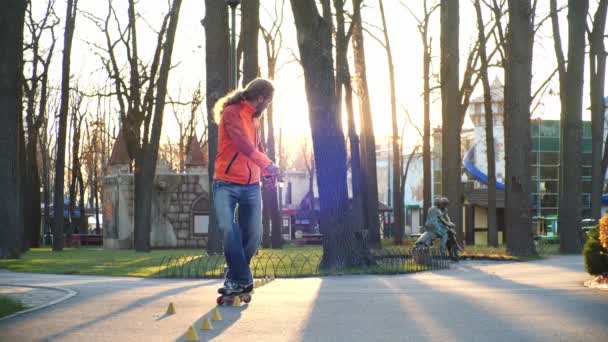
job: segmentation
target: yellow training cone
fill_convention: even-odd
[[[211,320],[212,319],[214,321],[221,321],[222,319],[219,311],[217,307],[216,307],[213,312]]]
[[[212,330],[212,326],[211,322],[208,317],[205,317],[201,325],[201,330]]]
[[[241,300],[239,296],[236,296],[234,297],[233,306],[241,306]]]
[[[166,314],[175,314],[176,312],[174,304],[172,303],[173,302],[169,303],[169,305],[167,309]]]
[[[186,335],[186,340],[189,341],[198,341],[199,339],[199,337],[196,331],[193,326],[190,326]]]

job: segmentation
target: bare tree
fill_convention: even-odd
[[[217,152],[217,134],[218,128],[213,116],[213,107],[218,99],[225,95],[229,88],[229,50],[228,27],[228,7],[224,1],[210,0],[205,0],[205,17],[202,22],[205,30],[206,53],[205,58],[206,71],[207,113],[208,131],[209,171],[210,189],[214,173],[215,163],[215,159]],[[210,214],[209,233],[207,251],[210,253],[217,253],[221,251],[222,242],[220,233],[217,226],[213,209]],[[213,207],[212,195],[209,204]]]
[[[533,14],[530,0],[509,0],[509,18],[507,44],[505,95],[505,116],[506,194],[505,224],[507,249],[511,254],[523,256],[536,254],[532,237],[530,209],[531,205],[530,192],[531,194],[530,161],[531,142],[530,133],[530,116],[532,64],[533,30],[532,18]]]
[[[320,204],[320,229],[323,236],[323,255],[320,268],[331,269],[356,266],[369,262],[368,255],[362,240],[362,236],[356,237],[353,229],[348,223],[349,208],[346,178],[346,155],[344,138],[336,112],[335,81],[333,66],[331,35],[331,23],[327,18],[332,16],[328,12],[329,5],[323,5],[324,10],[323,17],[319,14],[314,0],[292,0],[291,4],[298,34],[298,45],[304,71],[306,89],[309,103],[311,127],[315,156]]]
[[[432,15],[439,6],[439,3],[432,3],[429,8],[428,0],[423,0],[424,12],[422,18],[417,17],[407,6],[405,6],[410,12],[417,22],[418,30],[420,34],[423,47],[423,92],[424,114],[424,128],[422,148],[423,150],[423,222],[426,222],[426,215],[431,205],[432,188],[430,134],[430,101],[431,87],[430,83],[431,79],[432,47],[432,38],[429,31],[429,24]]]
[[[82,112],[82,103],[84,98],[78,91],[77,87],[72,93],[74,98],[71,102],[71,108],[70,108],[72,120],[72,150],[71,179],[69,187],[69,193],[68,214],[71,222],[74,220],[79,222],[78,233],[83,234],[87,233],[82,223],[84,216],[84,208],[81,208],[80,216],[80,220],[75,220],[74,211],[76,206],[76,191],[79,190],[81,194],[80,199],[81,203],[83,201],[82,176],[80,156],[81,156],[81,146],[82,124],[86,114],[86,109]],[[71,235],[75,231],[69,230],[66,234]]]
[[[352,21],[348,28],[346,25],[345,18],[347,14],[344,8],[347,0],[334,0],[334,4],[336,20],[335,44],[336,64],[336,92],[338,117],[342,117],[342,102],[344,96],[344,103],[346,107],[349,143],[352,193],[352,199],[353,215],[351,219],[351,223],[357,232],[365,228],[364,215],[365,211],[363,191],[364,185],[361,175],[361,166],[360,145],[359,136],[356,131],[353,104],[353,92],[351,80],[351,74],[347,56],[349,43],[353,28]]]
[[[479,52],[481,63],[480,71],[484,94],[485,116],[485,124],[487,167],[488,183],[487,187],[488,191],[488,233],[487,242],[489,246],[498,246],[498,235],[496,217],[496,168],[494,146],[493,119],[492,106],[492,99],[488,74],[488,61],[486,49],[485,29],[481,9],[480,0],[475,0],[474,4],[476,12],[478,32]]]
[[[0,151],[0,183],[2,188],[0,219],[4,226],[0,231],[0,258],[18,258],[21,252],[23,225],[21,201],[21,173],[24,166],[20,165],[19,158],[21,152],[17,143],[19,136],[19,119],[22,115],[23,44],[23,27],[26,8],[25,2],[18,0],[8,0],[3,5],[3,9],[0,13],[0,30],[3,34],[0,40],[0,105],[3,110],[3,123],[0,127],[0,142],[3,147]]]
[[[601,213],[601,197],[606,174],[606,167],[603,167],[602,159],[606,160],[606,165],[608,168],[608,147],[604,151],[604,159],[602,155],[605,103],[604,96],[604,87],[606,68],[606,53],[604,41],[608,2],[607,0],[600,0],[593,19],[592,29],[587,28],[587,33],[590,49],[589,57],[591,117],[592,117],[592,155],[591,216],[599,221]]]
[[[392,161],[393,175],[393,182],[392,186],[393,192],[393,208],[394,212],[393,237],[396,245],[402,244],[404,232],[404,219],[405,213],[403,193],[401,191],[401,167],[400,163],[402,158],[401,150],[399,142],[399,138],[397,118],[395,82],[394,67],[392,53],[384,11],[383,1],[379,0],[379,6],[382,23],[383,34],[384,38],[383,42],[383,46],[386,52],[389,77],[389,82],[391,98],[391,111],[392,133],[392,150],[393,156]]]
[[[285,0],[275,2],[273,21],[269,29],[265,29],[261,24],[260,29],[265,44],[268,69],[268,78],[273,80],[276,74],[278,57],[282,47],[282,41],[281,28],[284,17],[284,6]],[[264,221],[265,224],[271,223],[272,229],[264,229],[272,232],[272,238],[271,240],[273,248],[280,248],[283,244],[281,229],[282,224],[279,209],[279,201],[276,190],[266,189],[263,194],[264,200],[264,211],[263,216],[267,217]],[[266,110],[267,136],[265,144],[269,158],[274,162],[277,162],[275,142],[274,112],[272,102]]]
[[[371,109],[367,79],[363,29],[363,25],[361,14],[362,0],[353,0],[352,35],[352,40],[355,70],[355,86],[357,95],[359,102],[360,124],[360,148],[361,164],[362,194],[364,199],[365,217],[365,226],[368,232],[367,237],[367,243],[372,248],[381,248],[378,203],[377,171],[376,168],[376,147]]]
[[[24,170],[24,181],[26,189],[24,193],[25,210],[28,214],[24,216],[24,224],[28,245],[34,247],[39,245],[40,237],[40,230],[41,206],[39,190],[41,184],[37,156],[39,131],[45,120],[47,120],[46,113],[48,90],[48,79],[49,69],[56,41],[54,29],[60,23],[53,9],[54,0],[49,0],[46,4],[46,8],[41,19],[36,19],[32,13],[31,2],[27,2],[25,26],[27,30],[27,37],[24,43],[24,62],[28,67],[30,75],[24,75],[23,91],[26,103],[26,119],[27,133],[26,156],[26,166]],[[43,45],[43,39],[50,39],[50,47],[45,49]]]
[[[582,127],[582,97],[584,66],[586,17],[588,10],[588,0],[568,1],[568,61],[566,66],[561,46],[559,27],[556,0],[550,0],[555,49],[558,60],[560,83],[561,117],[560,152],[560,189],[558,217],[558,224],[560,228],[560,251],[568,253],[579,253],[583,245],[579,236],[579,229],[581,214],[581,167],[567,167],[567,165],[581,165]]]
[[[461,200],[462,194],[460,180],[461,171],[460,148],[461,144],[460,129],[462,120],[460,112],[453,108],[461,108],[459,84],[459,0],[441,0],[440,10],[441,16],[441,32],[440,36],[441,46],[441,87],[442,109],[442,194],[450,199],[449,211],[456,224],[457,237],[458,241],[462,241],[463,235],[461,216]]]
[[[152,62],[149,66],[139,58],[139,51],[135,5],[134,0],[129,0],[127,13],[128,24],[123,30],[117,13],[112,5],[112,1],[108,0],[109,9],[106,18],[101,20],[92,14],[87,14],[98,26],[106,36],[106,48],[101,56],[109,76],[113,80],[119,108],[121,129],[126,141],[128,152],[135,165],[134,179],[135,187],[135,199],[134,246],[137,251],[150,251],[150,218],[152,193],[165,104],[165,98],[177,23],[182,0],[171,1],[170,8],[164,17],[158,34]],[[126,51],[129,76],[123,76],[121,72],[122,68],[117,58],[117,47],[120,43]],[[110,34],[110,21],[113,17],[119,29],[119,37],[113,41]]]
[[[67,123],[68,118],[70,90],[70,64],[72,43],[75,26],[78,0],[67,0],[64,36],[64,45],[62,62],[61,101],[59,113],[59,123],[57,137],[57,150],[55,168],[54,207],[53,244],[53,251],[62,251],[65,244],[64,235],[65,230],[64,225],[63,211],[64,207],[64,183],[65,161]]]

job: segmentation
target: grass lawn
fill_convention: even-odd
[[[0,296],[0,318],[25,309],[25,308],[20,302],[4,296]]]
[[[223,277],[225,261],[222,256],[206,256],[204,249],[187,249],[153,250],[148,253],[140,253],[130,250],[106,250],[99,248],[67,248],[60,252],[52,252],[50,248],[33,248],[18,259],[0,259],[0,267],[15,271],[39,273],[152,277],[158,276],[189,277]],[[251,266],[255,277],[270,275],[281,277],[322,275],[317,269],[323,253],[321,246],[307,246],[299,247],[287,245],[282,250],[261,249],[252,261]],[[397,258],[389,259],[374,267],[354,270],[345,270],[340,273],[401,273],[421,270],[420,265]],[[505,246],[494,247],[480,246],[466,246],[462,257],[504,260],[522,260],[507,254]],[[383,241],[383,249],[373,254],[402,254],[414,243],[407,238],[402,246],[394,246],[391,241]],[[543,245],[542,254],[555,254],[560,245]]]
[[[49,248],[33,248],[18,259],[0,259],[0,267],[14,271],[41,273],[91,275],[128,276],[150,277],[158,275],[160,262],[165,260],[165,264],[169,266],[176,262],[183,263],[186,257],[190,260],[206,260],[211,259],[210,263],[217,264],[223,274],[223,260],[215,262],[213,258],[200,258],[204,253],[204,249],[187,249],[153,250],[148,253],[139,253],[132,250],[106,250],[99,248],[66,248],[61,252],[54,252]],[[308,247],[289,247],[278,251],[265,249],[258,251],[261,259],[282,260],[297,258],[298,255],[321,255],[322,251],[320,246],[312,246]],[[259,263],[258,268],[270,267],[264,263]]]

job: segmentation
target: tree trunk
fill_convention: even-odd
[[[53,246],[53,251],[62,251],[65,245],[64,234],[64,219],[63,215],[64,207],[64,185],[65,163],[66,138],[69,103],[70,77],[70,59],[72,43],[74,32],[78,0],[67,0],[66,13],[66,21],[64,35],[64,46],[62,62],[61,100],[60,104],[55,169],[54,204]]]
[[[208,164],[209,182],[210,182],[209,189],[212,189],[212,185],[217,151],[217,135],[218,129],[217,124],[214,119],[213,107],[217,101],[228,92],[230,75],[229,72],[229,43],[228,20],[228,7],[224,1],[210,0],[205,0],[205,17],[202,22],[205,30],[205,40],[206,52],[205,56],[206,74],[206,89],[207,109],[209,166]],[[213,196],[210,196],[210,203],[211,209],[210,213],[209,232],[207,246],[207,253],[220,253],[222,249],[222,237],[219,231],[215,217],[215,213],[213,209]]]
[[[101,231],[99,216],[99,195],[98,186],[99,182],[97,170],[97,157],[95,157],[94,171],[93,178],[94,178],[93,182],[93,186],[92,190],[94,194],[95,219],[96,224],[95,233],[100,235]]]
[[[356,131],[353,106],[351,76],[347,56],[349,37],[345,28],[345,21],[344,0],[334,0],[334,7],[336,11],[336,84],[337,112],[341,113],[342,107],[342,94],[344,89],[344,99],[346,107],[349,143],[351,160],[350,164],[351,168],[352,200],[352,212],[351,223],[356,232],[364,229],[364,216],[365,210],[362,192],[364,185],[361,176],[361,165],[359,137]],[[340,113],[337,117],[343,117]]]
[[[38,247],[40,242],[41,210],[40,188],[41,186],[40,177],[37,160],[37,145],[38,147],[37,137],[38,133],[37,129],[35,134],[30,134],[28,137],[26,164],[26,171],[28,187],[26,191],[28,193],[26,203],[27,212],[24,218],[29,216],[29,226],[25,226],[30,247]]]
[[[2,113],[3,123],[0,128],[0,182],[2,189],[2,196],[0,196],[0,221],[4,227],[0,231],[0,258],[19,258],[21,251],[21,238],[23,230],[22,208],[20,206],[21,198],[21,177],[22,167],[19,163],[19,137],[18,122],[22,112],[22,107],[23,31],[25,11],[25,2],[18,0],[9,0],[3,5],[3,9],[0,13],[0,31],[4,33],[0,39],[0,108],[4,108]]]
[[[582,246],[580,235],[581,207],[581,167],[567,167],[581,165],[582,131],[582,107],[584,67],[586,18],[588,7],[588,0],[568,0],[568,60],[565,80],[559,80],[566,82],[565,92],[560,95],[565,98],[564,120],[561,126],[561,135],[563,139],[561,157],[563,184],[561,199],[559,205],[558,222],[560,241],[560,250],[565,253],[580,253]]]
[[[367,236],[367,243],[372,248],[381,248],[378,202],[378,195],[375,136],[373,130],[373,125],[367,80],[363,30],[361,15],[362,0],[353,0],[352,39],[353,51],[355,67],[355,86],[359,101],[360,125],[360,144],[362,192],[365,220],[365,227],[368,231]]]
[[[462,195],[461,182],[461,161],[460,112],[455,108],[460,108],[459,73],[459,0],[441,0],[440,10],[441,14],[441,87],[442,109],[442,194],[450,200],[448,210],[454,221],[458,241],[463,241],[462,213],[461,200]]]
[[[391,99],[392,144],[392,148],[393,158],[392,162],[393,176],[392,184],[393,194],[393,206],[394,216],[393,233],[394,243],[401,246],[404,234],[404,203],[403,195],[401,191],[401,162],[402,158],[399,143],[400,139],[398,129],[396,104],[395,83],[394,68],[391,47],[384,12],[383,0],[379,0],[379,5],[383,28],[384,42],[384,46],[386,51],[389,76],[389,80]]]
[[[485,116],[486,151],[487,163],[488,187],[488,229],[487,244],[494,247],[498,246],[498,235],[496,217],[496,192],[495,159],[494,145],[493,126],[492,99],[491,95],[490,84],[488,77],[488,61],[486,49],[486,43],[484,25],[481,9],[480,0],[475,0],[474,4],[476,9],[478,33],[479,50],[479,54],[481,61],[481,66],[480,71],[483,87],[484,94]]]
[[[259,76],[258,42],[260,22],[259,17],[259,9],[260,5],[259,0],[247,0],[242,3],[241,11],[242,15],[241,20],[241,31],[240,42],[242,42],[243,50],[243,79],[242,84],[244,88],[249,82]]]
[[[154,189],[154,182],[159,145],[162,128],[165,100],[174,42],[181,4],[182,0],[174,0],[171,8],[171,12],[163,49],[156,94],[154,102],[154,110],[150,138],[149,142],[144,141],[141,152],[142,156],[136,160],[136,164],[140,164],[141,168],[136,170],[135,179],[135,214],[134,237],[134,246],[136,251],[145,252],[149,251],[150,247],[150,228],[152,196]]]
[[[298,38],[298,45],[304,73],[306,90],[310,112],[311,129],[314,147],[320,205],[320,230],[323,235],[323,255],[320,267],[324,269],[335,269],[358,266],[369,261],[361,236],[357,238],[348,218],[349,209],[346,179],[346,155],[344,137],[336,113],[335,81],[333,70],[331,35],[331,24],[318,14],[314,0],[291,0]]]
[[[506,67],[505,98],[505,115],[506,205],[505,213],[507,250],[513,255],[522,256],[528,256],[536,253],[532,237],[531,220],[531,200],[530,155],[531,147],[530,124],[531,76],[533,36],[532,17],[530,0],[509,0],[509,33],[507,43],[508,57]]]
[[[431,206],[432,188],[431,159],[430,134],[430,85],[431,47],[431,42],[428,36],[428,26],[432,10],[429,14],[425,0],[424,4],[425,8],[425,18],[420,27],[420,31],[423,45],[423,94],[424,116],[423,139],[423,217],[422,222],[426,222],[426,216]]]
[[[591,194],[591,214],[594,219],[599,220],[601,215],[601,197],[605,179],[605,172],[602,174],[602,155],[605,105],[604,98],[604,87],[606,67],[606,54],[604,42],[604,37],[608,4],[608,0],[600,0],[598,7],[594,16],[592,31],[589,33],[588,37],[590,48],[589,60],[590,64],[590,94],[592,125],[592,171]]]

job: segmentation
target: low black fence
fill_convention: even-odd
[[[444,269],[449,268],[452,261],[439,253],[438,249],[418,247],[406,248],[393,248],[371,250],[369,265],[330,271],[325,271],[320,268],[322,253],[318,251],[291,249],[259,252],[251,261],[250,265],[254,278],[289,278],[346,274],[397,274]],[[216,255],[202,254],[194,256],[167,256],[162,259],[155,276],[162,278],[224,278],[226,263],[223,255]]]

